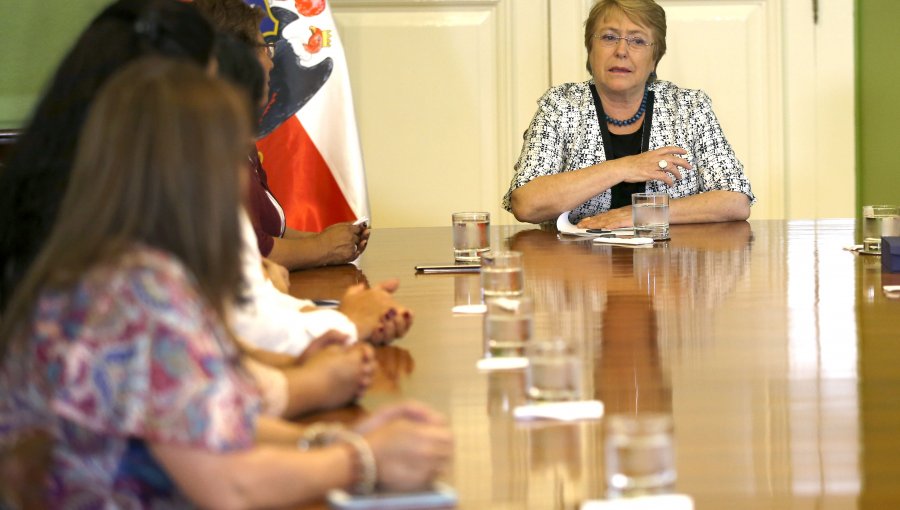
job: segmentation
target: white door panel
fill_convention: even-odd
[[[525,103],[532,102],[543,90],[547,81],[547,60],[545,2],[528,0],[464,1],[333,1],[334,14],[346,49],[367,170],[373,222],[382,227],[448,225],[451,211],[490,210],[496,223],[511,223],[511,216],[501,210],[500,200],[511,177],[515,139],[530,119],[521,114]]]

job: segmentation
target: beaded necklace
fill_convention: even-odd
[[[604,114],[607,123],[620,127],[631,125],[637,121],[645,113],[647,102],[649,87],[645,87],[644,94],[639,108],[634,116],[625,120],[620,120],[612,118],[608,114]]]

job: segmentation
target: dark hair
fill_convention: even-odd
[[[243,282],[239,250],[241,235],[238,219],[240,190],[239,171],[252,138],[250,132],[251,115],[244,97],[222,80],[211,77],[197,66],[158,57],[147,57],[128,65],[102,88],[90,110],[79,142],[69,184],[52,232],[10,302],[0,330],[0,357],[5,353],[22,325],[28,323],[41,291],[67,289],[77,284],[91,267],[115,261],[138,244],[162,250],[176,256],[193,278],[198,292],[225,324],[225,307],[238,298]]]
[[[207,16],[217,30],[228,34],[247,44],[254,46],[259,43],[260,31],[259,27],[264,15],[260,9],[249,5],[243,0],[194,0],[194,5]]]
[[[253,47],[227,34],[220,33],[217,38],[216,45],[216,56],[218,63],[218,74],[246,93],[254,110],[258,114],[256,118],[261,118],[262,114],[261,110],[266,90],[264,72],[260,64]]]
[[[40,249],[56,218],[60,201],[66,189],[75,149],[86,114],[97,92],[110,76],[129,62],[143,55],[154,54],[187,60],[203,66],[208,65],[214,46],[214,32],[208,21],[190,4],[172,0],[119,0],[100,13],[83,33],[63,60],[47,87],[5,168],[0,174],[0,256],[0,311],[4,308],[11,294]]]

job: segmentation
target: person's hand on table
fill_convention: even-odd
[[[328,227],[318,234],[318,240],[327,247],[328,252],[326,264],[340,264],[347,263],[357,258],[366,248],[369,236],[370,230],[363,225],[355,225],[351,223],[338,223]]]
[[[338,309],[356,324],[359,334],[359,338],[368,340],[376,345],[383,345],[406,334],[412,323],[413,317],[412,311],[398,304],[392,296],[400,283],[396,280],[389,280],[367,289],[361,284],[355,285],[349,288],[344,295]]]
[[[363,422],[356,430],[363,435],[371,447],[378,470],[378,481],[382,489],[388,492],[407,492],[425,488],[442,473],[453,452],[453,440],[452,435],[442,416],[422,404],[406,403],[385,408]]]
[[[620,208],[611,210],[597,215],[585,218],[578,222],[577,227],[582,228],[605,229],[611,229],[629,227],[633,226],[632,211],[632,206],[626,206]]]
[[[320,375],[320,380],[327,381],[326,388],[329,397],[322,403],[325,408],[329,408],[345,404],[360,397],[371,384],[376,365],[374,350],[370,345],[363,343],[357,343],[349,346],[335,344],[326,346],[309,356],[302,366],[306,369],[314,371]]]
[[[380,408],[373,414],[356,424],[354,428],[358,433],[365,435],[393,420],[400,419],[405,419],[424,424],[436,426],[447,426],[447,419],[441,414],[422,403],[414,401],[407,401],[400,403],[394,404]]]
[[[272,283],[276,289],[285,294],[289,293],[290,281],[290,273],[285,267],[277,263],[266,258],[262,258],[262,264],[265,275]]]
[[[297,359],[297,364],[302,364],[317,353],[328,347],[336,345],[341,346],[348,346],[349,337],[345,334],[335,330],[330,330],[316,338],[311,342]]]

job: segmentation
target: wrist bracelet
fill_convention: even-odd
[[[326,446],[338,442],[346,444],[354,454],[355,464],[355,475],[350,490],[356,494],[369,494],[374,491],[377,480],[377,470],[374,455],[367,441],[360,435],[337,424],[315,424],[310,426],[298,441],[298,448],[302,450],[309,450],[313,448]]]

